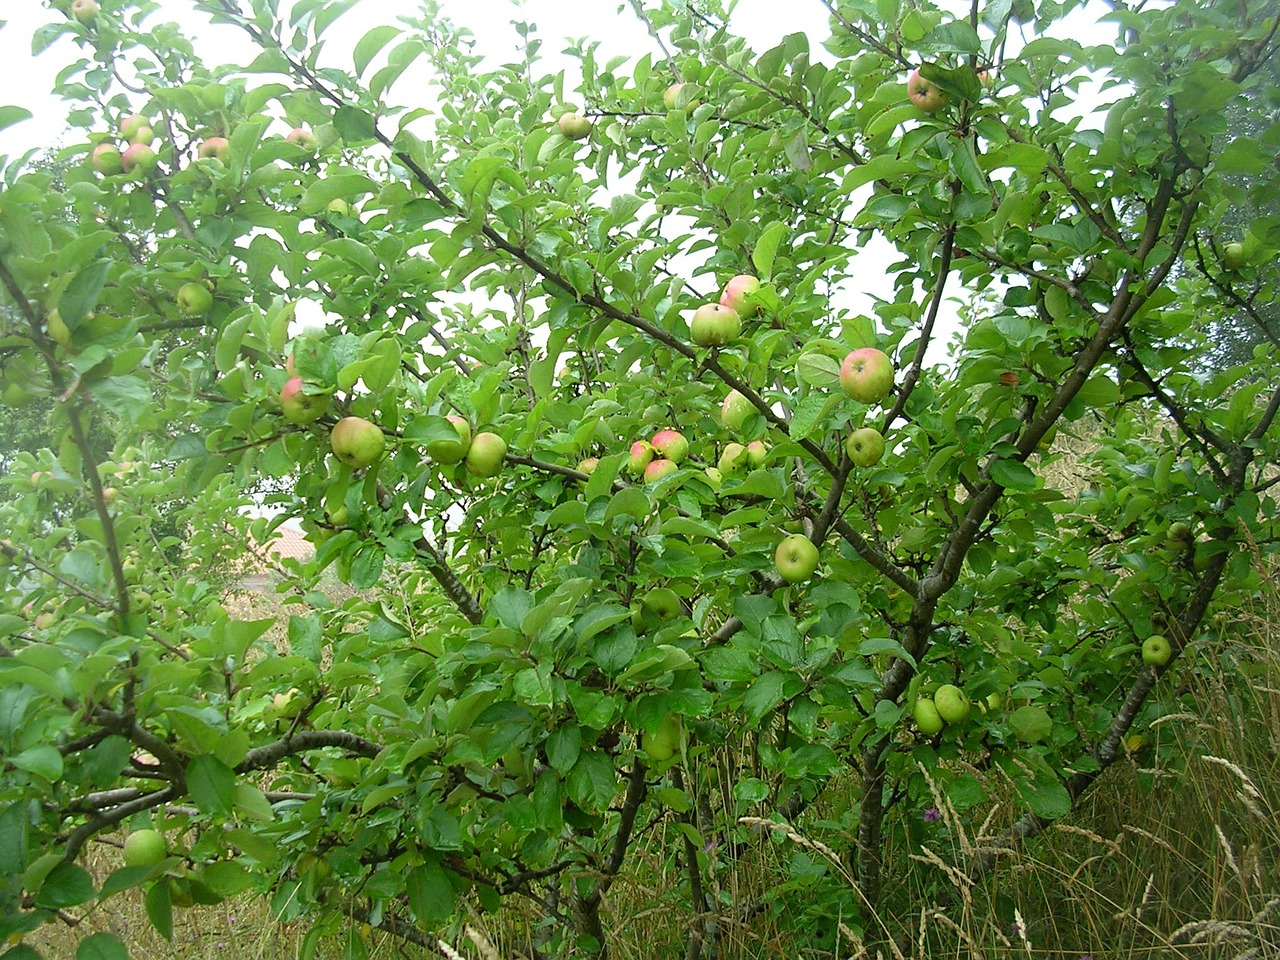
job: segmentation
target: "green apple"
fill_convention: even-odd
[[[943,684],[934,693],[934,700],[939,716],[947,723],[960,723],[969,717],[971,706],[970,700],[962,690],[953,684]]]
[[[72,332],[56,308],[48,314],[46,321],[46,331],[49,337],[56,343],[65,347],[70,344],[72,337]]]
[[[162,832],[152,829],[141,829],[130,832],[123,845],[123,857],[126,867],[151,867],[163,861],[167,855],[167,840]]]
[[[73,0],[70,9],[72,15],[80,24],[88,26],[97,22],[100,10],[97,0]]]
[[[859,467],[871,467],[880,461],[885,451],[885,441],[879,431],[871,427],[863,427],[852,432],[845,442],[846,451],[851,461]]]
[[[329,202],[326,208],[326,213],[330,215],[351,217],[353,214],[353,209],[351,205],[347,200],[340,198],[335,198]]]
[[[676,464],[680,463],[688,454],[689,446],[687,439],[680,433],[673,429],[665,429],[655,433],[650,443],[657,456],[664,458]]]
[[[125,150],[121,157],[122,171],[126,174],[137,173],[142,176],[147,176],[154,170],[158,158],[152,147],[145,143],[134,143]]]
[[[599,467],[599,458],[595,457],[588,457],[580,461],[577,465],[576,469],[581,473],[589,477]]]
[[[105,176],[112,176],[122,172],[122,156],[118,147],[113,143],[104,142],[94,146],[91,157],[91,163],[95,170]]]
[[[798,583],[809,579],[817,568],[819,561],[819,550],[805,535],[793,534],[783,539],[776,549],[775,556],[775,565],[778,573],[789,583]]]
[[[308,152],[315,152],[318,146],[318,141],[315,135],[308,129],[301,127],[294,127],[285,137],[286,141],[297,145]]]
[[[1162,635],[1157,634],[1148,637],[1142,644],[1142,656],[1144,663],[1154,666],[1162,666],[1168,663],[1172,656],[1172,648],[1168,639]]]
[[[671,760],[679,750],[681,741],[682,725],[678,715],[668,714],[660,722],[657,728],[651,732],[646,731],[641,738],[642,749],[651,760],[657,763],[661,763]]]
[[[669,111],[676,109],[680,104],[684,92],[684,109],[690,113],[699,105],[699,101],[690,97],[685,91],[685,83],[677,82],[667,87],[663,95],[663,105]]]
[[[568,112],[561,115],[558,120],[557,125],[560,133],[567,138],[573,140],[585,139],[590,135],[593,125],[591,120],[575,112]]]
[[[499,473],[502,467],[506,453],[506,444],[502,437],[492,432],[482,432],[475,435],[464,457],[465,464],[469,472],[483,478],[493,477]]]
[[[673,620],[682,613],[682,605],[678,594],[669,587],[659,587],[648,591],[644,598],[642,608],[645,615],[663,623]]]
[[[1169,525],[1167,532],[1167,539],[1169,544],[1179,548],[1184,547],[1192,542],[1194,538],[1190,525],[1182,521],[1177,521]]]
[[[1239,242],[1234,242],[1224,245],[1222,256],[1222,261],[1226,269],[1234,271],[1243,267],[1247,262],[1246,250],[1243,244]]]
[[[936,113],[944,109],[950,103],[950,97],[935,84],[921,76],[919,69],[914,69],[909,76],[907,83],[907,90],[909,101],[924,112],[931,114]]]
[[[447,418],[454,430],[457,439],[436,440],[428,443],[426,449],[429,456],[438,463],[447,464],[455,464],[464,460],[472,441],[472,430],[468,421],[460,416],[450,414]]]
[[[759,279],[751,275],[737,275],[727,283],[722,293],[720,300],[721,305],[733,310],[743,319],[747,319],[756,315],[761,308],[756,298],[760,285]]]
[[[198,282],[189,282],[182,285],[177,292],[176,299],[179,310],[184,316],[193,317],[201,317],[207,315],[213,305],[213,296],[207,286]]]
[[[125,140],[130,140],[142,129],[151,125],[146,117],[136,114],[123,117],[118,126],[119,133]]]
[[[892,361],[885,353],[875,348],[862,348],[851,352],[845,358],[840,368],[839,379],[842,388],[846,395],[855,400],[867,404],[874,404],[886,397],[893,388],[894,374]]]
[[[912,713],[916,724],[921,733],[930,737],[935,736],[942,731],[944,723],[933,699],[926,697],[918,697],[914,703]]]
[[[309,424],[320,418],[328,410],[329,398],[326,394],[305,394],[303,379],[295,376],[287,381],[282,388],[279,396],[282,413],[286,420],[297,425]]]
[[[735,389],[727,395],[722,403],[720,413],[720,421],[725,428],[738,433],[748,417],[755,412],[755,407],[747,398]]]
[[[332,429],[330,435],[331,449],[340,461],[354,469],[358,469],[369,466],[380,458],[385,448],[385,438],[381,429],[375,424],[361,417],[348,416],[340,420]]]
[[[626,464],[626,469],[632,476],[639,477],[643,475],[645,470],[654,458],[655,452],[651,444],[644,440],[638,440],[632,444],[629,458]]]
[[[677,464],[670,460],[666,459],[655,459],[648,464],[644,471],[644,479],[646,483],[650,483],[655,482],[663,477],[677,472],[679,468]]]
[[[221,136],[216,136],[205,139],[198,148],[197,153],[198,158],[215,158],[225,164],[230,160],[231,147],[228,139]]]
[[[723,475],[731,475],[736,473],[748,463],[748,454],[747,449],[742,443],[732,442],[726,445],[719,458],[717,466]]]
[[[748,465],[753,469],[757,469],[763,466],[767,458],[769,447],[764,441],[760,440],[750,442],[746,446],[746,455]]]
[[[144,145],[148,146],[152,145],[157,138],[153,128],[148,124],[138,128],[130,139],[130,145]]]
[[[22,384],[15,382],[9,382],[0,391],[0,403],[10,407],[17,408],[25,406],[31,401],[33,394]]]
[[[705,347],[717,347],[724,346],[741,335],[741,319],[737,312],[718,303],[704,305],[695,311],[691,324],[691,337],[697,345]]]
[[[704,469],[704,475],[708,483],[714,491],[719,491],[723,482],[723,475],[721,470],[717,467],[708,467]]]

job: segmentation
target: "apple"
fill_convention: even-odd
[[[144,143],[134,143],[125,150],[121,157],[122,169],[125,174],[130,174],[136,170],[141,176],[148,176],[154,168],[158,158],[152,147]]]
[[[654,458],[655,451],[650,443],[644,440],[638,440],[633,443],[630,450],[630,456],[626,464],[627,471],[632,475],[638,477],[642,475],[647,467]]]
[[[294,127],[285,137],[286,141],[293,143],[310,152],[313,152],[317,149],[318,143],[316,136],[308,129],[301,127]]]
[[[15,408],[26,406],[32,398],[32,393],[22,384],[15,382],[10,382],[0,392],[0,402],[7,406]]]
[[[664,91],[663,98],[664,107],[669,111],[676,109],[678,105],[680,96],[685,86],[683,82],[677,82],[672,84]],[[698,101],[693,99],[689,99],[684,106],[685,110],[691,112],[699,105]]]
[[[761,440],[757,440],[751,442],[746,445],[746,452],[747,462],[750,467],[754,469],[762,467],[766,461],[769,448],[767,444]]]
[[[108,506],[113,504],[118,500],[119,494],[118,488],[109,486],[102,489],[102,501]]]
[[[595,457],[590,457],[584,459],[579,462],[576,469],[581,473],[589,477],[598,468],[599,462],[599,458]]]
[[[100,143],[92,150],[91,161],[92,165],[96,171],[106,176],[116,175],[122,172],[122,157],[119,148],[113,143]]]
[[[560,133],[567,138],[573,140],[585,139],[590,135],[593,125],[591,120],[575,112],[568,112],[561,115],[558,120],[557,125]]]
[[[99,6],[96,0],[73,0],[70,9],[71,14],[80,23],[87,26],[96,23],[99,13]]]
[[[850,398],[866,404],[873,404],[883,399],[893,389],[894,373],[892,361],[885,353],[875,348],[861,348],[848,353],[840,368],[839,379],[842,389]]]
[[[1229,270],[1238,270],[1246,264],[1247,260],[1246,250],[1243,244],[1239,242],[1233,242],[1225,245],[1223,249],[1222,258],[1223,265]]]
[[[130,832],[123,845],[123,857],[126,867],[151,867],[163,861],[167,855],[167,840],[162,832],[152,829],[141,829]]]
[[[152,127],[148,125],[137,128],[137,130],[130,139],[130,144],[135,145],[139,144],[150,145],[156,140],[156,135]]]
[[[793,534],[783,539],[777,548],[775,554],[775,565],[779,574],[789,583],[798,583],[809,579],[817,568],[819,561],[819,550],[805,535]]]
[[[1168,663],[1172,656],[1172,646],[1166,637],[1157,634],[1148,637],[1142,644],[1142,658],[1145,663],[1152,666],[1162,666]]]
[[[1193,533],[1191,527],[1186,522],[1178,521],[1171,524],[1167,531],[1167,540],[1170,545],[1180,547],[1184,547],[1192,542],[1193,538]]]
[[[735,389],[727,395],[721,405],[720,418],[721,423],[725,428],[736,432],[740,431],[748,416],[755,412],[755,407],[745,396]]]
[[[72,337],[72,332],[56,308],[48,314],[46,321],[46,331],[49,337],[56,343],[65,347],[70,344]]]
[[[447,464],[455,464],[464,460],[472,441],[472,430],[468,421],[460,416],[450,414],[447,418],[453,428],[457,438],[432,441],[427,444],[426,449],[429,456],[438,463]]]
[[[57,617],[51,612],[44,612],[35,617],[33,624],[38,630],[50,630],[57,624]]]
[[[760,283],[759,279],[750,275],[736,275],[726,285],[720,299],[720,304],[738,313],[741,318],[746,319],[756,315],[760,308],[755,296],[759,289]]]
[[[1010,371],[1006,371],[1000,375],[1000,380],[1003,385],[1011,388],[1019,385],[1021,381],[1017,373]]]
[[[213,297],[208,287],[201,283],[195,282],[189,282],[182,285],[177,292],[176,301],[180,311],[184,316],[193,317],[201,317],[206,315],[213,306]]]
[[[283,416],[288,422],[298,425],[309,424],[320,418],[328,410],[329,398],[325,394],[306,394],[302,378],[296,376],[286,381],[279,394],[280,403]]]
[[[378,460],[385,448],[385,438],[381,429],[375,424],[361,417],[348,416],[340,420],[332,429],[330,435],[331,449],[340,461],[354,469],[366,467]]]
[[[950,101],[950,96],[933,83],[921,76],[919,69],[914,69],[909,76],[907,83],[907,89],[909,100],[917,107],[925,113],[933,114],[947,107]]]
[[[228,162],[230,158],[230,144],[227,138],[220,136],[215,136],[206,139],[201,143],[197,151],[197,157],[202,158],[215,158],[224,163]]]
[[[704,305],[695,311],[691,324],[691,337],[697,345],[705,347],[718,347],[726,345],[741,334],[741,320],[737,312],[718,303]]]
[[[124,117],[117,126],[122,137],[129,140],[142,128],[150,126],[148,119],[142,115],[135,114]]]
[[[657,763],[661,763],[671,760],[680,748],[682,725],[678,715],[669,714],[661,720],[655,731],[644,733],[641,739],[642,749],[651,760]]]
[[[351,205],[347,200],[340,198],[335,198],[326,206],[326,212],[331,215],[348,216],[353,216],[353,209]]]
[[[666,459],[655,459],[646,466],[644,472],[644,480],[648,483],[655,482],[663,477],[679,471],[677,464],[670,460]]]
[[[919,697],[914,703],[912,713],[918,729],[925,735],[930,737],[935,736],[943,730],[944,722],[941,717],[933,699],[926,697]]]
[[[704,474],[707,482],[714,491],[719,491],[723,481],[723,475],[721,470],[717,467],[708,467],[704,469]]]
[[[676,464],[680,463],[687,455],[689,447],[687,439],[680,433],[673,429],[664,429],[654,434],[650,443],[657,455]]]
[[[970,715],[971,705],[969,698],[960,688],[952,684],[943,684],[934,693],[934,701],[940,716],[946,723],[961,723]]]
[[[726,445],[719,458],[717,465],[722,475],[731,475],[738,472],[748,461],[747,449],[743,444],[736,442],[731,442]]]
[[[852,432],[845,442],[846,452],[853,463],[860,467],[871,467],[880,461],[885,451],[885,440],[879,431],[871,427],[863,427]]]
[[[648,591],[644,598],[642,608],[644,613],[662,622],[668,622],[679,616],[682,612],[682,606],[679,596],[670,587],[659,587]]]
[[[474,436],[464,458],[467,469],[477,476],[485,478],[493,477],[500,472],[506,453],[506,444],[502,437],[492,432],[482,432]]]

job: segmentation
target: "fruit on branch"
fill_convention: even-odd
[[[330,443],[332,451],[339,460],[353,469],[366,467],[378,460],[385,448],[385,438],[381,429],[375,424],[361,417],[348,416],[340,420],[332,429],[330,435]]]
[[[918,108],[924,112],[931,114],[939,112],[949,104],[950,96],[940,89],[937,85],[923,77],[918,68],[910,73],[907,83],[907,91],[909,100]]]
[[[46,319],[46,332],[53,341],[63,347],[69,346],[72,338],[72,332],[56,308],[50,311]]]
[[[751,442],[746,445],[746,457],[748,465],[753,469],[761,468],[766,461],[769,448],[767,444],[761,440],[757,440]]]
[[[663,98],[664,107],[669,111],[676,109],[685,86],[683,82],[677,82],[672,84],[664,91]],[[698,100],[688,99],[683,108],[687,111],[693,111],[699,104]]]
[[[704,475],[707,482],[711,487],[713,491],[719,491],[723,481],[723,475],[721,471],[718,467],[708,467],[704,469]]]
[[[438,463],[447,464],[455,464],[464,460],[472,441],[472,430],[468,421],[463,417],[456,415],[450,415],[446,418],[452,426],[456,435],[456,439],[435,440],[428,443],[426,449],[429,456]]]
[[[126,140],[130,140],[142,129],[150,126],[149,120],[144,116],[137,114],[125,116],[120,122],[118,128],[121,136]]]
[[[295,376],[286,381],[280,392],[279,396],[282,414],[287,421],[296,425],[303,425],[311,423],[320,418],[328,410],[329,398],[325,394],[305,394],[304,380]]]
[[[31,401],[33,395],[23,384],[12,382],[5,385],[0,392],[0,403],[13,408],[19,408],[25,406]]]
[[[202,317],[208,314],[213,304],[213,296],[209,288],[202,283],[196,282],[189,282],[182,285],[177,292],[176,299],[179,310],[184,316],[193,317]]]
[[[626,469],[632,476],[639,477],[643,475],[645,470],[654,458],[655,452],[651,444],[644,440],[638,440],[632,444],[629,458],[626,464]]]
[[[88,26],[97,22],[100,10],[97,0],[73,0],[70,9],[72,15],[80,24]]]
[[[126,867],[151,867],[163,861],[167,855],[167,840],[162,832],[152,829],[141,829],[130,832],[123,845],[123,858]]]
[[[122,172],[122,156],[118,147],[113,143],[100,143],[94,147],[91,157],[91,163],[95,170],[105,176],[115,175]]]
[[[719,458],[717,465],[722,475],[731,475],[736,473],[748,463],[748,455],[746,446],[737,442],[732,442],[726,445]]]
[[[851,461],[859,467],[871,467],[880,461],[885,451],[885,440],[879,431],[871,427],[863,427],[852,432],[846,441],[846,451]]]
[[[748,417],[755,412],[755,408],[751,402],[735,388],[727,395],[722,403],[720,414],[720,421],[725,428],[738,433]]]
[[[661,763],[671,760],[680,748],[682,725],[678,715],[670,714],[663,718],[655,730],[643,734],[641,740],[642,749],[651,760],[657,763]]]
[[[682,607],[679,596],[670,587],[658,587],[647,592],[642,602],[642,610],[645,615],[661,623],[666,623],[681,615]]]
[[[231,146],[228,139],[221,136],[215,136],[206,139],[201,143],[197,151],[197,157],[202,158],[215,158],[226,164],[230,159]]]
[[[894,373],[892,361],[885,353],[875,348],[861,348],[848,353],[840,367],[839,380],[842,388],[847,396],[862,403],[873,404],[883,399],[893,389]]]
[[[687,439],[680,433],[673,429],[665,429],[655,433],[650,443],[657,455],[676,464],[680,463],[687,455],[689,447]]]
[[[130,174],[136,172],[142,176],[147,176],[154,170],[158,158],[152,147],[145,143],[133,143],[125,150],[121,158],[122,169],[125,174]]]
[[[759,312],[760,308],[756,295],[760,287],[759,279],[751,275],[737,275],[726,284],[720,299],[720,304],[735,311],[743,319],[751,318]]]
[[[318,146],[318,141],[314,133],[308,129],[301,127],[294,127],[285,137],[286,141],[297,145],[308,152],[315,152]]]
[[[464,458],[465,464],[469,472],[479,477],[488,478],[497,475],[501,470],[506,453],[506,444],[502,437],[492,432],[482,432],[474,436]]]
[[[585,139],[590,135],[593,125],[591,120],[575,112],[568,112],[561,115],[558,120],[557,125],[560,133],[567,138],[573,140]]]
[[[149,125],[143,125],[137,129],[135,133],[129,139],[131,145],[152,145],[157,138],[153,128]]]
[[[1226,269],[1234,271],[1243,267],[1247,262],[1246,250],[1243,244],[1239,242],[1230,242],[1223,247],[1222,261]]]
[[[942,731],[944,724],[934,700],[927,697],[918,697],[913,705],[912,711],[913,717],[918,728],[923,734],[930,737],[935,736]]]
[[[1167,532],[1167,540],[1170,546],[1184,548],[1193,542],[1194,537],[1191,527],[1185,521],[1177,521],[1169,525]]]
[[[663,477],[677,472],[679,468],[676,463],[668,459],[655,459],[646,466],[644,472],[644,480],[648,483],[655,482]]]
[[[1168,663],[1172,656],[1172,647],[1168,639],[1162,635],[1157,634],[1148,637],[1142,644],[1142,658],[1145,664],[1156,666],[1162,666]]]
[[[958,687],[952,684],[944,684],[935,691],[933,699],[939,715],[946,723],[953,724],[960,723],[968,718],[971,708],[971,703],[967,695]]]
[[[589,477],[597,468],[599,464],[599,458],[595,457],[590,457],[584,459],[579,462],[576,469],[581,473]]]
[[[718,303],[704,305],[695,311],[691,324],[691,337],[697,345],[705,347],[718,347],[726,345],[741,334],[741,319],[737,312]]]
[[[1020,383],[1020,378],[1017,373],[1010,371],[1005,371],[1000,376],[1000,380],[1003,385],[1009,387],[1017,387]]]
[[[819,561],[819,550],[804,534],[793,534],[783,539],[776,549],[775,556],[775,566],[780,576],[789,583],[798,583],[809,579],[817,568]]]
[[[347,200],[340,198],[335,198],[329,202],[326,208],[326,213],[330,215],[349,216],[353,216],[353,209],[351,205]]]

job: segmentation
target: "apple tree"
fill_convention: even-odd
[[[245,64],[214,66],[153,0],[54,3],[35,48],[69,36],[80,55],[58,78],[77,132],[58,180],[22,157],[5,160],[0,188],[0,358],[6,402],[52,401],[50,445],[15,456],[5,480],[0,673],[0,935],[11,940],[135,887],[162,934],[179,907],[255,891],[284,919],[311,923],[308,949],[353,917],[422,944],[455,937],[471,911],[516,911],[538,956],[608,955],[618,879],[643,864],[665,876],[661,934],[688,957],[718,956],[725,933],[768,914],[799,947],[813,946],[822,915],[870,938],[894,932],[917,908],[899,898],[923,807],[943,800],[978,827],[997,789],[1018,808],[989,849],[955,865],[973,876],[999,874],[999,851],[1062,816],[1122,754],[1125,736],[1181,704],[1177,672],[1219,662],[1232,643],[1214,614],[1252,595],[1275,540],[1277,342],[1267,333],[1246,364],[1206,365],[1216,322],[1260,313],[1275,298],[1280,219],[1262,216],[1236,237],[1220,228],[1234,209],[1274,209],[1280,134],[1257,80],[1277,49],[1278,10],[1263,0],[1148,3],[998,0],[970,5],[827,0],[830,36],[781,35],[761,53],[733,35],[723,2],[632,2],[637,49],[606,61],[597,42],[571,45],[572,69],[549,68],[530,23],[518,59],[495,67],[433,5],[361,33],[349,63],[323,55],[326,39],[360,25],[355,0],[194,0],[192,7],[256,45]],[[283,523],[300,524],[316,548],[312,561],[285,563],[277,607],[245,615],[227,589]],[[795,860],[762,897],[735,900],[736,873],[773,834],[766,821],[797,825],[842,863]],[[1225,107],[1257,112],[1257,136],[1227,138]],[[107,874],[85,868],[86,853],[124,845]]]

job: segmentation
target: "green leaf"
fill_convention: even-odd
[[[10,758],[8,762],[20,769],[25,770],[47,780],[53,781],[58,779],[62,776],[63,766],[62,756],[58,750],[52,746],[42,745],[30,748]]]
[[[314,214],[326,208],[330,202],[336,199],[350,200],[357,199],[367,194],[377,192],[377,184],[370,178],[361,174],[347,173],[328,176],[315,180],[305,191],[299,205],[301,211]]]
[[[16,106],[9,105],[0,107],[0,131],[19,122],[32,118],[33,114],[27,109]]]
[[[76,960],[128,960],[128,950],[118,938],[111,933],[102,932],[91,935],[79,944],[76,953]]]
[[[825,354],[810,350],[802,353],[797,362],[797,377],[812,386],[827,390],[839,385],[840,362]]]
[[[772,671],[761,676],[753,682],[743,699],[743,706],[750,720],[756,725],[768,713],[777,707],[784,700],[784,677],[779,671]]]
[[[766,280],[771,277],[774,259],[778,248],[786,234],[788,228],[784,223],[774,222],[763,230],[752,254],[752,261],[759,277]]]
[[[236,781],[234,772],[210,753],[194,757],[188,766],[186,774],[187,784],[193,799],[202,812],[221,817],[229,817],[234,813]]]
[[[417,924],[424,929],[434,929],[444,924],[452,916],[454,909],[455,892],[446,870],[438,863],[427,863],[412,870],[406,879],[406,890],[410,909]]]
[[[165,940],[172,940],[173,930],[172,904],[169,891],[169,885],[167,879],[162,877],[151,885],[145,897],[145,910],[153,926]]]
[[[334,127],[343,140],[349,143],[356,143],[375,140],[377,135],[376,123],[374,117],[367,112],[356,107],[343,105],[334,114]]]
[[[80,905],[94,898],[96,890],[92,876],[84,869],[73,863],[61,862],[51,870],[44,880],[36,896],[36,902],[38,906],[55,909],[60,909]]]
[[[97,303],[111,266],[111,262],[107,260],[99,260],[80,270],[69,284],[58,300],[58,311],[66,325],[74,331],[81,325],[87,315]]]
[[[571,798],[584,810],[595,812],[607,810],[618,789],[616,772],[611,758],[600,752],[592,752],[582,756],[565,781]]]

